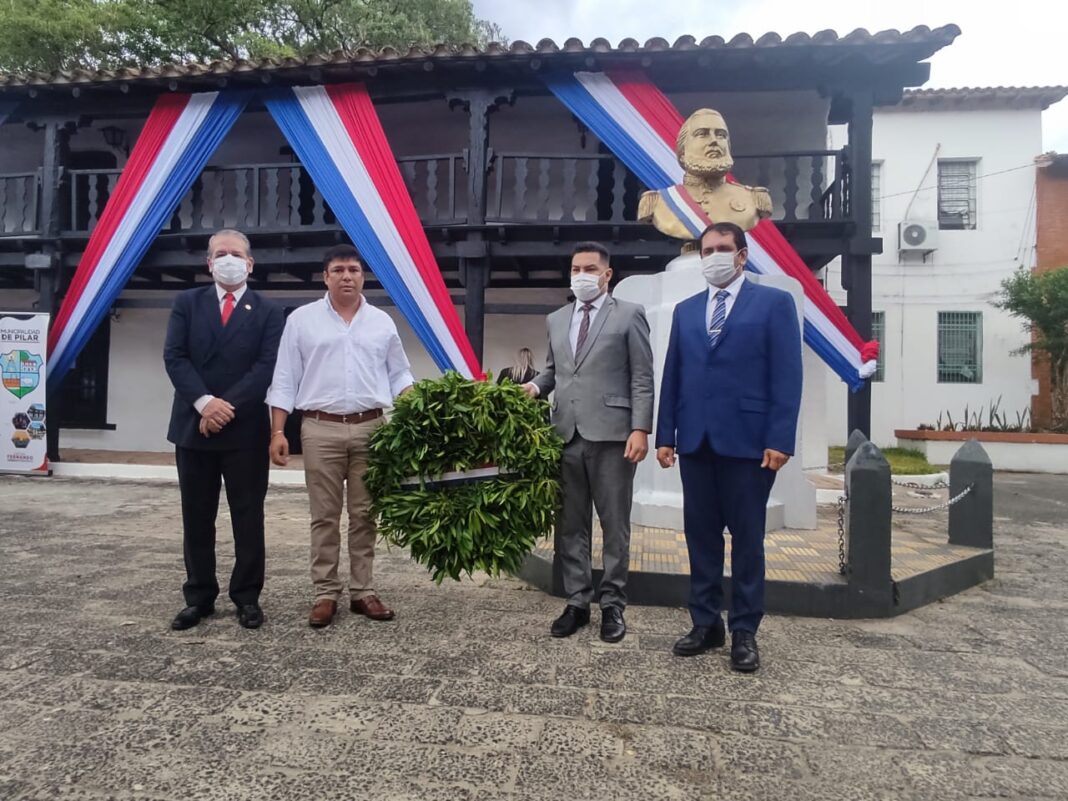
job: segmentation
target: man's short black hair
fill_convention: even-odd
[[[572,251],[572,256],[582,253],[597,253],[607,263],[610,257],[608,249],[603,245],[597,242],[591,241],[585,241],[575,245]]]
[[[731,222],[717,222],[709,225],[701,234],[698,239],[699,250],[704,238],[708,233],[714,231],[720,234],[730,234],[738,251],[747,248],[747,241],[745,233],[741,227]]]
[[[334,261],[349,261],[354,260],[358,262],[363,266],[363,260],[356,248],[349,244],[338,244],[328,249],[323,255],[322,264],[323,270],[326,271],[330,264]]]

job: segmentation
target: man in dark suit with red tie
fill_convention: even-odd
[[[748,254],[745,233],[736,224],[724,222],[709,226],[699,239],[702,270],[709,287],[676,305],[664,367],[656,435],[657,457],[662,467],[673,467],[678,453],[683,487],[685,535],[690,559],[690,607],[693,629],[673,646],[675,655],[692,656],[725,644],[725,631],[721,614],[723,602],[724,527],[731,533],[732,594],[728,626],[732,634],[731,667],[747,673],[759,669],[756,633],[764,613],[766,506],[775,476],[794,451],[802,388],[801,340],[794,301],[786,291],[746,280],[744,269]]]
[[[264,501],[268,484],[270,423],[265,401],[285,320],[282,308],[246,287],[254,263],[248,239],[239,231],[221,230],[209,239],[207,260],[214,284],[177,295],[169,322],[164,353],[165,366],[175,390],[168,435],[175,448],[182,503],[184,554],[187,578],[183,586],[186,606],[171,623],[174,630],[188,629],[213,613],[219,589],[215,559],[216,521],[221,485],[224,480],[235,542],[235,562],[228,589],[242,627],[259,628],[265,618],[258,602],[265,574]]]

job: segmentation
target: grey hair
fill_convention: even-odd
[[[726,122],[722,114],[715,109],[705,108],[701,108],[696,110],[685,120],[678,133],[676,144],[676,156],[681,159],[684,153],[686,145],[690,135],[690,128],[692,119],[700,114],[712,114],[718,116],[723,122],[726,129]]]
[[[210,260],[212,255],[212,244],[218,237],[227,235],[236,237],[242,241],[245,247],[247,255],[251,256],[252,254],[250,241],[246,235],[240,231],[233,229],[221,229],[214,233],[209,239],[207,246],[206,258]]]

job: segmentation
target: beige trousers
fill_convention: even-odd
[[[369,440],[372,433],[387,421],[383,416],[357,425],[303,418],[301,432],[305,474],[311,514],[311,575],[316,599],[338,600],[345,588],[338,576],[340,553],[340,518],[346,495],[348,510],[348,550],[350,566],[349,592],[352,601],[376,594],[373,587],[373,564],[377,530],[371,511],[371,498],[363,480],[368,466]]]

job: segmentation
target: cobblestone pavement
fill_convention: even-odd
[[[400,552],[382,552],[377,565],[380,592],[399,612],[394,623],[374,623],[343,611],[333,628],[316,632],[304,624],[309,602],[305,495],[297,490],[270,492],[266,626],[255,633],[239,628],[227,603],[210,623],[178,635],[167,628],[180,603],[181,564],[177,488],[165,485],[0,478],[0,799],[163,799],[260,800],[507,799],[843,799],[1068,798],[1068,479],[999,477],[998,521],[996,580],[895,620],[847,622],[769,617],[760,633],[765,666],[755,677],[731,674],[723,651],[684,661],[671,656],[670,645],[689,625],[683,609],[628,609],[629,637],[619,646],[601,644],[593,627],[566,641],[550,640],[546,630],[561,603],[512,580],[479,579],[437,587]],[[219,569],[230,567],[223,544]]]

